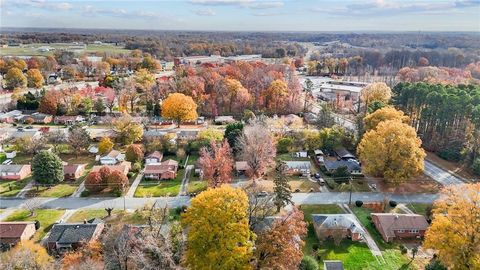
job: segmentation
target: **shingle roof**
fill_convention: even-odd
[[[341,167],[347,167],[347,168],[350,173],[353,171],[359,171],[362,169],[361,168],[358,162],[354,160],[348,159],[350,160],[324,160],[324,164],[325,168],[329,171],[332,171],[337,169]]]
[[[428,223],[426,219],[423,215],[413,214],[405,214],[383,213],[371,213],[372,217],[376,216],[381,226],[381,228],[384,232],[386,236],[391,237],[395,236],[394,230],[408,230],[412,229],[425,230],[429,227]]]
[[[313,214],[312,219],[317,228],[324,229],[349,229],[353,233],[357,233],[364,234],[364,232],[360,225],[355,219],[352,214]]]
[[[342,158],[354,158],[356,157],[344,148],[342,147],[337,147],[339,148],[335,148],[334,150],[337,155]]]
[[[295,169],[310,169],[311,164],[310,161],[285,161],[285,163],[288,168]]]
[[[84,241],[88,242],[92,239],[99,223],[91,224],[76,223],[74,224],[55,224],[51,230],[47,242],[55,242],[59,244],[69,244],[76,243]]]
[[[344,270],[343,263],[340,261],[335,261],[331,260],[333,261],[324,261],[324,270]]]
[[[160,160],[160,162],[163,157],[163,154],[158,151],[154,151],[154,152],[148,155],[147,158],[156,158]]]
[[[64,165],[64,174],[75,174],[80,168],[84,166],[83,164],[71,164],[69,165]]]
[[[20,238],[24,231],[28,224],[35,224],[35,222],[0,222],[0,238]]]
[[[0,172],[11,173],[19,173],[22,169],[25,166],[29,166],[31,165],[16,165],[10,164],[12,165],[0,165]]]

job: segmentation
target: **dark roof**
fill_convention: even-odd
[[[340,261],[324,261],[324,270],[344,270],[343,263]]]
[[[348,160],[324,160],[324,165],[328,172],[329,171],[333,171],[341,167],[347,167],[347,168],[350,173],[353,171],[360,171],[361,169],[360,165],[357,161],[350,159]]]
[[[355,156],[349,152],[349,151],[342,147],[337,147],[339,148],[335,148],[334,151],[338,157],[339,156],[341,158],[346,158],[344,159],[351,158],[355,158]]]
[[[89,242],[92,238],[97,228],[100,223],[91,224],[75,223],[74,224],[68,223],[63,223],[65,224],[59,223],[61,224],[55,224],[51,230],[47,242],[55,242],[61,244],[67,244],[78,243],[84,241]]]

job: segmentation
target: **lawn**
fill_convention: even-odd
[[[304,217],[305,221],[310,222],[312,221],[311,215],[314,214],[337,214],[344,213],[344,211],[338,205],[334,204],[311,205],[304,204],[306,205],[300,205],[299,208],[304,214]]]
[[[59,220],[64,213],[64,210],[46,209],[37,209],[34,216],[29,216],[29,210],[18,210],[14,212],[8,217],[4,221],[33,221],[38,220],[40,223],[40,227],[37,231],[33,239],[37,241],[41,240],[47,233],[51,228],[55,222]]]
[[[171,196],[175,196],[179,193],[181,185],[182,180],[184,176],[185,170],[181,169],[177,171],[177,176],[174,180],[170,180],[152,181],[142,180],[139,185],[135,192],[134,197],[158,197]]]
[[[361,207],[351,206],[350,208],[354,213],[362,224],[368,231],[379,247],[382,250],[388,249],[396,247],[397,246],[393,243],[388,243],[384,242],[384,241],[379,232],[378,232],[373,224],[370,219],[370,215],[373,211],[367,208],[363,207]]]
[[[432,204],[420,203],[409,203],[411,204],[407,204],[406,206],[415,213],[417,214],[426,216],[427,207],[428,208],[432,206]]]
[[[54,197],[58,198],[63,197],[67,197],[73,194],[78,187],[77,185],[71,184],[57,184],[53,186],[41,186],[33,187],[28,193],[29,196],[44,197]]]
[[[197,194],[207,189],[207,181],[203,181],[199,180],[196,176],[195,178],[191,177],[188,184],[187,188],[187,192],[188,194],[193,193],[197,193]]]
[[[13,163],[16,164],[30,164],[33,157],[33,155],[17,154],[12,160]]]
[[[53,55],[54,51],[43,52],[37,49],[44,46],[54,48],[58,50],[61,49],[66,49],[72,46],[76,47],[80,47],[82,45],[77,45],[65,43],[48,43],[50,44],[42,43],[33,43],[29,44],[25,44],[22,46],[12,46],[0,49],[0,55],[23,56],[44,56]],[[97,53],[120,54],[129,54],[131,51],[120,46],[116,46],[113,44],[87,44],[86,49],[82,49],[83,52],[90,53]]]
[[[309,192],[312,190],[315,192],[319,192],[320,190],[320,186],[318,183],[314,182],[311,181],[305,178],[300,178],[296,180],[290,180],[289,183],[290,186],[292,191],[293,192],[298,189],[301,191],[299,192]]]
[[[334,181],[331,177],[327,176],[323,173],[322,175],[327,183],[328,187],[333,191],[338,192],[345,192],[350,191],[350,184],[347,182],[338,182]],[[353,192],[368,192],[372,190],[369,188],[366,180],[362,178],[358,179],[354,179],[352,182],[352,186],[351,187]]]
[[[295,153],[285,153],[287,154],[281,154],[276,156],[277,160],[288,161],[310,161],[310,158],[308,157],[302,158],[304,157],[294,157],[293,154]]]
[[[191,155],[190,155],[188,160],[187,165],[195,165],[195,164],[197,161],[199,157],[198,154],[193,154]]]
[[[29,176],[28,178],[18,181],[1,181],[0,184],[0,196],[3,197],[13,197],[17,195],[27,184],[31,179]]]
[[[107,212],[103,209],[82,209],[84,210],[79,210],[72,215],[67,221],[71,223],[80,222],[91,219],[96,218],[100,218],[104,220],[108,224],[116,225],[117,224],[145,224],[147,222],[143,216],[137,212],[126,212],[122,210],[113,210],[111,217],[107,217]],[[179,212],[174,209],[170,209],[169,214],[171,220],[179,220],[180,218]]]

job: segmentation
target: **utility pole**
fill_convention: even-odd
[[[352,201],[352,178],[350,175],[349,180],[350,189],[349,200],[349,205],[351,205]]]

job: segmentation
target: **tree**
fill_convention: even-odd
[[[292,199],[291,192],[291,188],[288,183],[288,179],[285,174],[286,166],[284,162],[280,162],[276,167],[275,171],[274,186],[275,200],[275,204],[277,208],[277,213],[280,212],[281,208],[289,204],[293,204]]]
[[[168,119],[172,119],[176,121],[178,128],[183,120],[184,121],[194,120],[197,119],[197,106],[191,97],[179,93],[175,93],[170,95],[162,102],[162,116]]]
[[[138,87],[139,88],[145,92],[150,90],[153,86],[155,83],[155,76],[152,74],[146,69],[141,69],[136,72],[135,73],[134,78],[135,82]]]
[[[108,176],[106,180],[108,187],[112,189],[112,190],[119,191],[123,192],[128,185],[129,183],[129,179],[123,173],[119,171],[113,170]]]
[[[438,251],[438,258],[441,263],[449,269],[457,270],[480,269],[480,222],[477,221],[480,214],[480,182],[475,184],[453,185],[445,187],[441,193],[440,199],[434,203],[433,217],[433,221],[425,235],[424,247],[428,248],[432,248]]]
[[[284,137],[280,139],[279,139],[277,143],[277,153],[283,154],[281,153],[287,153],[291,151],[293,144],[293,139],[289,137]]]
[[[203,177],[208,181],[208,186],[214,188],[221,186],[222,184],[229,183],[232,177],[233,164],[233,160],[231,150],[226,140],[219,146],[213,139],[210,143],[210,150],[205,147],[201,149],[200,154],[199,165],[202,169],[203,173]]]
[[[288,86],[286,82],[282,80],[278,80],[273,81],[268,88],[265,93],[265,107],[271,111],[273,113],[279,113],[279,106],[277,105],[281,104],[283,99],[288,96]]]
[[[74,251],[70,251],[64,255],[61,261],[62,265],[62,269],[103,269],[103,247],[100,242],[95,240],[84,244]]]
[[[65,137],[65,132],[59,129],[55,129],[48,132],[45,136],[46,140],[53,146],[54,150],[54,152],[58,152],[58,146],[67,142],[67,141]]]
[[[374,101],[380,101],[386,104],[388,103],[392,96],[392,90],[385,83],[381,82],[378,82],[370,84],[361,91],[361,98],[363,102],[364,100],[365,106],[366,110],[367,109],[370,103]]]
[[[144,155],[143,151],[139,145],[132,144],[128,146],[126,150],[126,160],[130,162],[135,163],[143,160]]]
[[[57,114],[58,104],[57,98],[59,94],[52,90],[50,91],[46,91],[40,101],[38,111],[46,114],[55,115]]]
[[[299,266],[299,270],[318,270],[318,263],[313,257],[309,256],[304,256]]]
[[[44,80],[43,76],[39,70],[37,69],[29,69],[27,72],[27,86],[30,87],[35,88],[39,88],[43,86],[44,84]]]
[[[421,141],[412,127],[397,121],[390,120],[381,122],[377,125],[376,129],[368,131],[362,139],[357,149],[364,171],[369,174],[380,177],[385,177],[385,180],[397,184],[403,181],[407,180],[423,171],[424,165],[425,152],[421,147]]]
[[[207,141],[208,142],[212,141],[212,140],[216,142],[220,142],[223,140],[224,136],[224,132],[221,131],[221,130],[213,128],[209,128],[205,129],[202,129],[198,134],[198,139]]]
[[[70,146],[74,149],[76,157],[77,156],[78,157],[79,152],[84,150],[87,149],[90,144],[90,136],[86,129],[85,130],[82,126],[76,125],[75,125],[69,128],[69,130],[68,141]]]
[[[95,109],[98,114],[103,115],[105,111],[106,107],[105,103],[104,105],[104,100],[101,98],[97,98],[95,101],[94,105]]]
[[[276,153],[276,149],[274,145],[273,140],[269,131],[264,125],[257,121],[244,127],[242,135],[238,138],[237,143],[240,150],[240,158],[245,161],[246,161],[250,169],[249,173],[253,179],[261,177],[265,172],[268,167],[274,163],[274,158]]]
[[[228,142],[234,154],[238,152],[237,144],[237,140],[240,135],[241,135],[243,130],[244,124],[240,122],[236,122],[227,125],[224,133],[224,137]]]
[[[64,174],[62,160],[55,154],[49,151],[43,150],[34,156],[32,160],[32,176],[34,180],[38,183],[47,184],[55,184],[59,182],[63,182],[64,178]]]
[[[201,193],[191,200],[191,205],[186,212],[182,216],[182,224],[188,228],[188,243],[185,255],[185,264],[192,269],[251,269],[250,262],[253,251],[253,241],[254,235],[249,229],[247,214],[248,202],[247,195],[240,189],[234,189],[227,184],[215,189],[209,189]]]
[[[6,84],[5,84],[7,89],[24,88],[27,84],[27,79],[23,74],[21,70],[15,67],[10,69],[9,69],[6,75],[5,76]]]
[[[110,152],[113,148],[114,144],[109,137],[103,137],[100,141],[98,146],[99,154],[103,155]]]
[[[274,204],[272,203],[273,199],[273,195],[269,194],[265,196],[259,196],[260,193],[266,189],[264,185],[260,182],[261,183],[250,183],[242,187],[247,195],[249,200],[248,215],[250,229],[255,232],[258,232],[262,227],[258,225],[263,223],[266,218],[276,215],[276,210]]]
[[[0,269],[25,269],[48,270],[54,268],[54,259],[49,256],[45,248],[41,245],[37,244],[30,240],[26,241],[23,241],[19,243],[12,249],[0,255]]]
[[[306,224],[304,221],[304,217],[303,212],[294,207],[291,212],[284,214],[274,221],[272,228],[259,234],[256,243],[255,257],[257,258],[257,269],[298,269],[302,259],[304,242],[302,239],[306,236],[307,230]]]
[[[118,137],[122,142],[124,144],[131,144],[137,141],[141,140],[141,139],[143,135],[143,128],[141,124],[133,121],[132,117],[128,115],[125,115],[120,118],[114,122],[116,131],[119,136]]]
[[[409,120],[408,116],[405,116],[403,112],[395,109],[396,108],[390,107],[385,107],[374,112],[366,115],[364,119],[364,123],[366,131],[368,131],[376,128],[379,123],[383,121],[392,120],[401,122],[407,124]]]
[[[86,176],[85,183],[85,187],[88,191],[93,192],[97,192],[103,190],[105,187],[105,183],[99,171],[96,172],[91,172]]]

